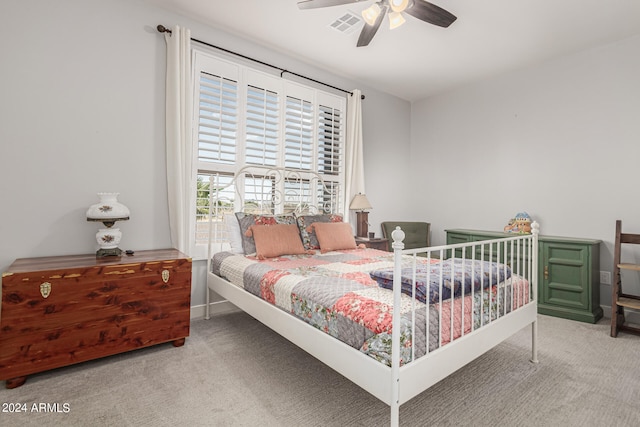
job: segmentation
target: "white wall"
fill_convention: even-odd
[[[524,210],[541,223],[541,234],[601,239],[601,270],[612,271],[612,252],[616,219],[622,219],[624,231],[640,233],[640,199],[638,195],[638,163],[640,153],[640,35],[609,45],[600,47],[459,89],[412,104],[411,147],[412,180],[426,185],[415,198],[415,209],[433,224],[433,243],[444,244],[446,228],[463,228],[500,230],[515,213]],[[601,286],[601,305],[610,305],[610,286]]]
[[[0,191],[2,195],[0,269],[5,269],[15,258],[95,252],[97,246],[94,237],[98,224],[87,222],[84,215],[88,207],[98,201],[96,193],[100,191],[120,192],[119,200],[131,209],[131,221],[118,223],[123,233],[122,247],[134,249],[161,248],[171,246],[166,229],[167,220],[163,141],[163,65],[164,48],[156,35],[147,26],[157,20],[149,11],[123,1],[26,1],[0,2],[0,15],[4,17],[1,30],[0,105]]]
[[[388,179],[381,175],[387,167],[402,168],[410,142],[409,133],[410,107],[409,103],[337,76],[180,16],[149,6],[138,0],[10,0],[0,2],[0,16],[4,17],[0,30],[0,50],[2,54],[0,75],[0,271],[4,271],[16,258],[91,253],[97,249],[94,237],[98,224],[85,221],[86,208],[98,201],[96,193],[102,191],[120,192],[119,200],[131,209],[131,221],[118,223],[124,235],[120,247],[135,250],[171,247],[168,225],[164,144],[164,88],[166,48],[163,36],[154,29],[159,23],[169,27],[177,24],[191,28],[192,36],[346,89],[361,88],[366,96],[363,107],[366,162],[372,165],[366,173],[369,195],[375,209],[371,219],[395,216],[406,198],[396,191],[393,205],[386,203],[386,193],[409,175]],[[204,262],[194,262],[192,303],[196,306],[204,303]]]
[[[411,187],[406,185],[411,176],[411,170],[407,166],[410,153],[409,144],[411,131],[410,127],[411,110],[408,102],[372,93],[363,103],[364,153],[366,190],[367,197],[373,208],[369,213],[369,231],[375,232],[377,236],[381,236],[380,222],[392,220],[416,220],[416,213],[412,207],[413,203]]]

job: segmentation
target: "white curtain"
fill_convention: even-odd
[[[347,107],[347,132],[346,143],[347,151],[346,155],[345,198],[345,209],[348,210],[350,202],[356,194],[360,193],[365,194],[364,173],[363,148],[362,125],[362,115],[361,111],[362,107],[361,91],[356,88],[348,98]]]
[[[165,33],[165,40],[167,44],[166,97],[166,158],[169,216],[171,240],[173,247],[188,255],[190,251],[190,235],[189,220],[192,183],[192,170],[190,166],[192,162],[192,145],[191,136],[192,108],[191,46],[190,30],[176,26],[172,30],[171,34]]]

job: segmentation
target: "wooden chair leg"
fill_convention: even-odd
[[[625,321],[624,308],[616,305],[613,306],[616,308],[612,308],[611,329],[611,337],[617,337],[620,328],[624,325]]]

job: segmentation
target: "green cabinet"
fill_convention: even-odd
[[[599,275],[599,252],[600,240],[545,236],[539,235],[538,313],[592,323],[596,323],[604,315],[600,304]],[[446,230],[447,244],[452,244],[510,237],[514,235],[508,233],[459,229]]]

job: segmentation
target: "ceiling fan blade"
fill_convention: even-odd
[[[361,32],[357,43],[357,47],[367,46],[370,42],[378,30],[387,12],[388,6],[384,5],[381,7],[381,11],[373,25],[365,24]]]
[[[457,18],[456,16],[438,6],[422,0],[414,0],[413,6],[406,8],[405,12],[415,17],[428,23],[446,28],[454,22]]]
[[[327,7],[355,3],[362,0],[303,0],[297,2],[299,9],[311,9]]]

